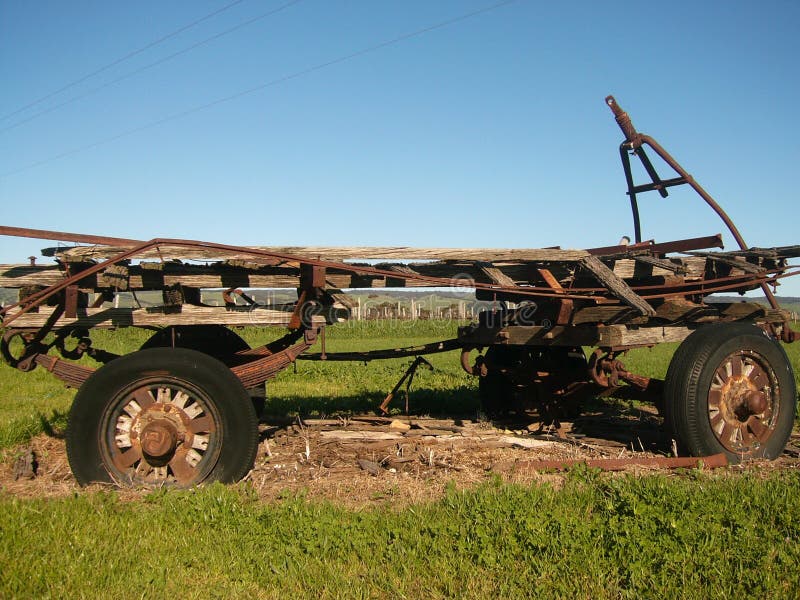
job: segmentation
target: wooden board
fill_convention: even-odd
[[[637,310],[643,315],[651,316],[655,314],[654,309],[644,300],[640,297],[620,278],[598,258],[594,256],[588,256],[581,260],[581,265],[592,273],[615,297]]]
[[[79,309],[77,317],[73,318],[61,317],[56,324],[56,329],[65,326],[111,328],[131,326],[155,326],[216,324],[234,326],[288,326],[291,313],[272,309],[262,308],[237,307],[232,309],[224,307],[201,307],[184,305],[166,310],[162,307],[148,308],[115,308]],[[44,326],[55,309],[51,307],[40,307],[39,312],[22,315],[11,324],[18,328],[36,328]],[[324,317],[316,315],[313,319],[317,326],[325,323]]]
[[[577,260],[588,255],[586,250],[466,248],[423,248],[398,246],[388,247],[339,247],[317,246],[255,246],[251,248],[273,253],[313,259],[337,261],[363,259],[376,260],[472,260],[488,262],[503,260],[520,261]],[[153,250],[137,255],[137,258],[171,258],[201,260],[218,259],[232,259],[255,260],[254,255],[244,252],[233,252],[204,248],[184,248],[165,246]],[[121,246],[78,246],[67,248],[63,247],[42,249],[42,254],[46,256],[56,256],[63,260],[74,261],[95,260],[109,258],[133,248]]]
[[[602,347],[623,346],[647,346],[667,342],[678,342],[684,340],[694,329],[682,326],[645,327],[631,328],[624,325],[609,325],[607,326],[549,327],[535,326],[510,326],[497,330],[479,330],[472,335],[459,336],[460,340],[468,344],[478,346],[488,346],[494,344],[548,346],[598,346]]]
[[[0,287],[7,288],[16,288],[39,285],[44,286],[54,285],[61,282],[64,279],[63,272],[58,265],[38,266],[33,266],[17,264],[10,265],[0,265]]]

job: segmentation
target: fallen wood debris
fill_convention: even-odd
[[[320,431],[320,437],[324,439],[333,439],[355,441],[370,441],[397,440],[404,438],[403,434],[394,432],[357,431],[337,430],[332,431]]]
[[[528,437],[518,437],[505,435],[499,438],[499,442],[513,446],[530,449],[531,448],[551,447],[561,443],[554,440],[545,440]]]

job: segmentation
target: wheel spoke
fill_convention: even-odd
[[[182,391],[178,391],[175,396],[171,401],[176,407],[183,409],[186,405],[190,398],[186,393]]]
[[[182,409],[191,419],[197,418],[196,417],[204,412],[203,407],[197,403],[192,404]]]
[[[750,448],[755,440],[757,439],[746,426],[738,427],[742,443],[745,447]]]
[[[142,455],[140,449],[134,446],[123,452],[119,452],[118,450],[112,450],[112,461],[117,468],[121,470],[125,470],[132,466],[136,461],[141,459]]]
[[[206,416],[190,420],[188,428],[193,434],[204,433],[214,433],[216,429],[214,422],[210,415],[206,415]]]
[[[720,439],[724,445],[728,445],[732,441],[733,435],[737,428],[730,424],[726,422],[723,427],[722,431],[720,435]]]
[[[192,481],[197,476],[197,469],[192,467],[186,460],[188,452],[188,448],[182,447],[175,452],[175,454],[168,464],[180,485],[185,485]]]
[[[756,388],[760,391],[767,387],[769,383],[769,379],[766,373],[762,369],[757,369],[752,377],[750,377],[750,381],[754,384]]]
[[[144,388],[139,388],[133,392],[133,396],[136,401],[141,408],[144,409],[148,407],[154,403],[154,399],[152,393],[148,389]]]
[[[711,426],[714,431],[718,433],[720,432],[720,425],[723,421],[723,416],[721,412],[718,412],[712,416],[711,415],[710,422]]]
[[[735,356],[730,359],[731,369],[731,377],[740,377],[743,373],[743,364],[741,356]]]
[[[205,451],[208,447],[209,441],[209,436],[200,434],[198,435],[194,435],[192,441],[192,448]]]
[[[719,406],[723,396],[721,390],[717,389],[711,389],[708,396],[708,403],[710,408],[719,408]]]
[[[745,367],[743,373],[745,377],[750,378],[750,376],[756,368],[756,365],[750,362],[745,364]]]
[[[769,436],[771,432],[770,428],[762,423],[756,416],[751,416],[746,423],[747,427],[759,441],[764,442]]]

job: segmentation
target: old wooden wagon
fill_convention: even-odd
[[[66,435],[70,465],[80,484],[102,481],[125,485],[168,483],[186,487],[210,480],[234,481],[244,476],[253,464],[258,441],[258,414],[265,382],[302,356],[320,360],[371,360],[461,349],[462,368],[479,379],[481,403],[488,415],[535,413],[540,420],[557,420],[560,412],[582,397],[614,394],[653,401],[663,413],[666,426],[685,452],[699,457],[722,452],[731,460],[778,456],[792,431],[797,396],[792,367],[779,341],[796,342],[787,313],[780,308],[770,288],[797,271],[788,261],[800,254],[800,247],[748,248],[735,226],[703,188],[652,138],[638,132],[611,96],[606,100],[625,136],[620,151],[633,215],[635,239],[615,246],[582,250],[512,249],[245,247],[178,239],[135,240],[0,226],[0,234],[77,243],[42,251],[56,260],[52,265],[8,265],[0,267],[0,287],[19,289],[18,301],[2,308],[2,355],[7,365],[26,372],[41,367],[77,390]],[[364,287],[466,287],[493,305],[449,339],[422,347],[343,354],[325,353],[325,327],[347,318],[352,306],[345,290]],[[642,240],[637,196],[654,191],[665,197],[670,187],[689,184],[720,216],[740,248],[723,252],[721,235],[659,243]],[[663,382],[630,373],[619,359],[627,350],[680,341]],[[92,346],[93,328],[147,327],[155,332],[140,350],[120,357]],[[261,306],[244,290],[253,288],[296,288],[298,298],[285,306]],[[284,330],[259,347],[251,348],[230,328],[272,325]],[[159,305],[122,307],[115,300],[121,292],[160,291]],[[747,301],[731,303],[707,302],[717,292],[739,293],[762,289],[768,304]],[[651,150],[676,172],[672,178],[661,179],[648,155]],[[222,288],[225,306],[207,305],[202,290]],[[639,158],[650,180],[635,184],[630,157]],[[97,369],[75,362],[86,354],[97,361]],[[322,352],[303,354],[318,342]]]

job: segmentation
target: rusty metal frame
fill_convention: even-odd
[[[749,249],[738,229],[729,216],[707,191],[651,136],[638,132],[632,123],[630,116],[618,105],[614,97],[609,94],[606,101],[625,137],[619,149],[628,190],[633,216],[636,244],[641,243],[641,225],[638,205],[637,194],[655,190],[665,199],[668,195],[668,187],[688,184],[718,216],[726,226],[736,242],[743,251]],[[677,173],[678,177],[667,179],[661,179],[646,152],[645,146],[650,148]],[[651,179],[650,183],[635,185],[631,167],[631,153],[637,156]],[[779,304],[765,281],[760,286],[771,307],[775,309],[779,308]]]
[[[506,286],[456,278],[436,277],[415,273],[405,273],[335,261],[315,259],[263,250],[255,248],[200,241],[164,238],[156,238],[146,242],[137,241],[135,246],[66,278],[59,283],[46,288],[0,310],[4,325],[8,326],[20,316],[39,306],[58,293],[111,266],[133,258],[146,251],[163,247],[200,248],[248,254],[258,258],[287,263],[298,263],[312,268],[335,269],[355,274],[425,282],[433,286],[449,287],[454,286],[471,288],[493,292],[557,300],[580,300],[604,304],[621,302],[616,298],[602,295],[608,289],[597,287],[585,288],[555,289],[549,286]],[[645,296],[644,299],[655,299],[678,295],[686,295],[700,293],[706,294],[734,288],[739,280],[738,288],[749,284],[766,288],[767,283],[773,283],[784,274],[785,268],[768,269],[760,276],[750,274],[671,286],[669,291]],[[41,239],[62,239],[67,241],[122,242],[128,243],[132,240],[42,230],[0,226],[0,234]],[[634,292],[657,286],[631,286]]]

